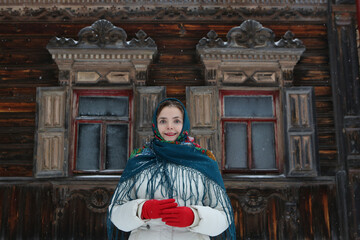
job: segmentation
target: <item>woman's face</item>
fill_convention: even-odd
[[[181,111],[177,107],[173,106],[165,106],[158,115],[157,120],[157,124],[160,135],[162,136],[164,140],[169,141],[174,141],[177,139],[181,132],[183,125],[183,115]]]

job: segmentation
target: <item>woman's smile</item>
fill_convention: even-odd
[[[165,133],[166,136],[172,136],[176,135],[176,133]]]

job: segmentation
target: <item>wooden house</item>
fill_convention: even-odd
[[[360,239],[360,107],[358,6],[354,0],[255,0],[4,0],[0,2],[0,239],[106,239],[106,214],[108,205],[130,152],[151,138],[151,116],[156,105],[164,97],[176,97],[186,105],[191,119],[191,134],[201,146],[210,149],[215,155],[234,209],[237,239]]]

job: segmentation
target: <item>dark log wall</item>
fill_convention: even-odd
[[[54,36],[70,37],[76,39],[79,30],[92,24],[92,22],[79,24],[69,23],[0,23],[0,151],[0,176],[32,176],[32,168],[34,141],[36,98],[36,87],[43,86],[57,86],[58,71],[57,67],[45,47],[49,40]],[[185,101],[185,86],[204,85],[203,69],[196,55],[195,49],[197,42],[212,29],[216,31],[221,38],[226,42],[226,34],[232,27],[240,25],[241,21],[228,23],[203,23],[199,22],[183,23],[147,23],[113,22],[113,24],[124,29],[128,35],[128,40],[134,37],[136,32],[141,29],[154,39],[158,47],[158,55],[150,68],[148,85],[166,85],[168,95]],[[314,86],[316,95],[316,109],[321,170],[323,175],[332,175],[336,166],[336,150],[328,55],[327,30],[324,24],[316,24],[266,23],[262,22],[263,26],[272,29],[276,35],[276,40],[280,39],[287,30],[291,30],[306,46],[306,50],[294,71],[294,85],[299,86]]]
[[[70,22],[52,21],[51,17],[43,21],[8,21],[0,22],[0,177],[17,177],[3,179],[0,183],[0,239],[103,239],[105,235],[106,206],[117,182],[117,178],[106,179],[96,183],[92,180],[61,179],[39,180],[33,178],[33,159],[36,101],[36,86],[58,86],[58,69],[45,47],[53,36],[77,39],[77,33],[83,28],[92,24],[94,20]],[[325,21],[304,22],[278,21],[260,21],[264,26],[273,30],[278,41],[289,29],[305,44],[306,50],[294,70],[294,86],[313,86],[315,90],[317,122],[321,176],[329,176],[318,181],[284,180],[275,185],[258,181],[235,184],[228,182],[227,186],[234,208],[238,239],[337,239],[339,235],[339,226],[336,187],[333,178],[338,166],[329,64],[328,33]],[[215,30],[221,39],[226,40],[226,34],[232,27],[241,25],[242,21],[227,20],[224,16],[222,20],[202,21],[119,21],[109,20],[116,26],[123,28],[126,32],[129,40],[141,29],[154,39],[158,47],[158,55],[150,66],[148,85],[167,87],[167,95],[178,98],[185,102],[185,86],[204,86],[203,68],[196,55],[195,48],[199,40],[211,30]]]
[[[30,182],[23,183],[12,185],[0,185],[0,199],[2,206],[0,210],[0,239],[51,239],[52,220],[53,210],[52,198],[49,187],[49,184],[42,185],[36,184],[34,185]]]

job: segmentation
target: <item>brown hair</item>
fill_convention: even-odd
[[[172,99],[168,100],[167,100],[161,103],[158,109],[156,118],[157,118],[159,114],[163,109],[163,108],[168,107],[176,107],[181,111],[183,116],[184,116],[184,111],[183,107],[178,101],[174,100],[170,100]]]

